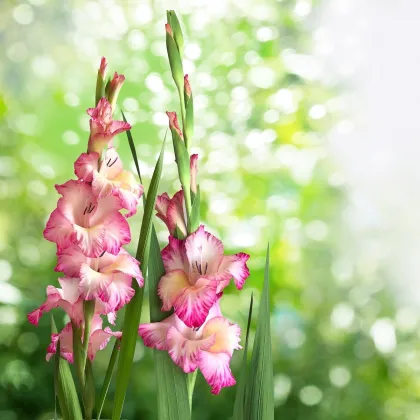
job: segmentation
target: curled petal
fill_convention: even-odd
[[[203,329],[203,337],[211,336],[216,338],[211,348],[206,349],[213,353],[225,352],[232,356],[233,350],[242,348],[239,344],[241,331],[238,325],[230,323],[227,319],[221,316],[217,316],[207,321]]]
[[[239,253],[234,255],[223,256],[222,262],[219,268],[219,272],[228,272],[234,279],[235,284],[238,290],[242,289],[246,279],[248,278],[250,273],[246,263],[250,256],[244,253]]]
[[[184,195],[182,190],[179,190],[170,201],[168,207],[166,216],[167,220],[167,225],[170,233],[173,234],[175,233],[177,227],[182,232],[184,236],[187,235],[187,231],[186,216],[184,208]]]
[[[119,213],[115,213],[104,221],[103,225],[106,232],[104,236],[103,246],[103,250],[112,254],[117,255],[120,250],[122,245],[129,243],[131,240],[131,235],[129,225],[126,219]]]
[[[107,287],[102,290],[99,296],[101,300],[108,303],[109,307],[114,311],[118,311],[120,309],[131,300],[134,295],[135,291],[131,286],[131,277],[124,274],[118,273],[113,275],[112,282],[107,285]]]
[[[161,195],[157,196],[155,207],[155,209],[157,212],[156,216],[160,218],[166,225],[167,223],[166,219],[167,209],[168,207],[170,202],[170,198],[168,194],[166,192]]]
[[[43,233],[45,239],[56,243],[58,248],[65,248],[70,246],[74,243],[76,235],[73,229],[73,225],[68,219],[64,217],[58,209],[55,209],[51,214],[45,229]]]
[[[98,170],[98,166],[99,154],[95,152],[90,153],[82,153],[76,161],[74,165],[74,169],[75,173],[78,178],[87,182],[92,182],[93,177],[93,173]]]
[[[136,279],[140,287],[142,287],[144,283],[143,277],[139,267],[139,262],[123,249],[121,249],[119,254],[114,259],[110,265],[104,265],[101,271],[105,273],[118,272],[123,273],[127,275]]]
[[[71,246],[57,252],[57,259],[58,259],[56,267],[55,266],[54,271],[59,272],[63,272],[66,276],[73,277],[78,277],[80,270],[82,264],[88,262],[88,257],[85,256],[79,247],[75,246]]]
[[[231,357],[226,353],[211,353],[206,351],[200,352],[199,361],[199,367],[204,377],[211,387],[212,388],[211,392],[214,394],[219,394],[222,388],[235,385],[236,382],[233,376],[229,365]]]
[[[173,314],[164,321],[139,325],[138,332],[139,336],[143,339],[144,345],[150,348],[155,348],[159,350],[168,350],[167,338],[168,330],[174,322],[173,319],[176,316]]]
[[[88,350],[88,354],[89,360],[93,361],[97,351],[102,350],[106,347],[112,337],[115,336],[119,338],[121,337],[121,332],[115,332],[111,331],[109,327],[108,327],[103,330],[101,329],[96,329],[91,335],[89,341]]]
[[[182,335],[173,325],[168,329],[167,336],[167,342],[169,350],[169,354],[174,362],[176,364],[186,373],[192,373],[198,366],[200,351],[207,350],[215,343],[215,337],[210,336],[200,340],[189,340]]]
[[[96,258],[100,256],[103,252],[105,248],[104,240],[105,238],[105,230],[102,225],[94,226],[90,228],[85,228],[74,224],[74,228],[76,237],[76,241],[75,241],[84,255],[91,258]]]
[[[185,250],[185,240],[181,240],[177,239],[172,236],[168,236],[169,244],[163,249],[161,253],[163,262],[166,272],[179,269],[188,272],[189,270],[189,266]]]
[[[28,321],[34,325],[38,325],[40,317],[42,316],[44,312],[48,312],[52,309],[58,306],[58,304],[61,299],[61,295],[59,290],[52,286],[47,286],[47,298],[45,302],[38,308],[27,315]]]
[[[71,323],[68,323],[63,329],[60,333],[51,335],[51,344],[48,346],[46,360],[49,361],[52,356],[56,353],[58,340],[60,340],[60,355],[66,360],[70,363],[73,363],[73,339],[72,328]]]
[[[177,114],[174,112],[166,112],[167,115],[169,119],[169,125],[170,129],[174,129],[178,134],[181,137],[183,137],[183,134],[179,126],[177,118]]]

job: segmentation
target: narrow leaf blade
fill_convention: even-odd
[[[253,420],[274,420],[274,397],[273,374],[272,351],[271,343],[270,322],[269,280],[269,247],[268,247],[265,267],[264,284],[261,299],[256,332],[250,366],[252,374],[248,377],[247,382],[245,409],[245,415],[244,419]]]
[[[126,392],[129,382],[131,371],[141,312],[144,292],[144,288],[139,287],[136,280],[133,279],[132,286],[135,291],[135,295],[127,306],[124,321],[120,355],[118,362],[116,388],[112,418],[112,420],[119,420],[121,416]],[[142,274],[146,277],[151,232],[152,228],[152,218],[158,187],[162,172],[165,140],[164,140],[160,155],[156,164],[147,196],[142,224],[136,257],[141,263]]]
[[[248,371],[247,355],[248,351],[249,337],[250,328],[252,316],[253,304],[253,293],[251,297],[247,323],[246,338],[244,347],[244,351],[240,378],[237,383],[237,387],[235,400],[234,411],[232,420],[243,420],[245,417],[245,400]]]

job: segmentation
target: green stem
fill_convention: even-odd
[[[190,413],[192,410],[192,399],[195,385],[197,374],[197,370],[195,370],[195,371],[187,375],[189,376],[187,377],[188,383],[188,396],[190,408]]]
[[[84,320],[85,324],[84,329],[83,348],[82,357],[82,365],[83,371],[85,370],[88,350],[89,341],[90,337],[91,329],[91,323],[92,319],[95,309],[95,299],[89,300],[84,301]]]
[[[184,96],[183,89],[182,90],[180,86],[177,86],[178,93],[180,101],[180,105],[182,121],[182,128],[184,136],[185,146],[188,151],[188,140],[186,136],[185,135],[185,115],[186,113]]]
[[[81,338],[81,329],[72,321],[73,343],[74,363],[76,371],[77,376],[79,381],[80,387],[83,391],[85,380],[83,364],[83,360],[81,348],[82,343]]]

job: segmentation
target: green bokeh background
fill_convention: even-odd
[[[177,98],[167,62],[164,43],[165,9],[179,6],[187,39],[186,64],[195,98],[196,130],[192,151],[200,153],[199,172],[203,206],[202,221],[223,240],[228,252],[249,252],[251,275],[243,291],[229,287],[221,305],[225,315],[244,329],[251,292],[259,300],[262,285],[264,256],[268,240],[271,246],[271,270],[272,336],[275,383],[276,419],[346,420],[420,419],[418,365],[417,327],[406,308],[396,311],[395,302],[384,286],[387,274],[371,260],[355,261],[350,257],[352,245],[342,216],[346,203],[343,179],[328,154],[326,135],[340,117],[334,102],[341,88],[327,82],[310,55],[314,22],[322,4],[311,0],[196,2],[175,3],[132,1],[71,1],[33,0],[26,2],[5,0],[0,5],[1,66],[0,71],[0,420],[52,419],[54,407],[52,365],[45,362],[45,350],[49,342],[50,325],[47,315],[36,329],[27,322],[26,315],[43,301],[47,284],[56,284],[54,245],[42,239],[44,225],[58,198],[53,186],[72,177],[73,162],[86,148],[89,121],[84,109],[93,106],[96,71],[101,55],[108,57],[109,68],[127,76],[119,102],[131,124],[146,188],[166,129],[165,110],[178,110]],[[151,352],[139,340],[124,415],[127,419],[156,419],[155,385]],[[219,396],[212,396],[203,378],[199,374],[194,399],[193,418],[203,420],[228,419],[232,413],[235,388],[225,389]],[[161,192],[179,190],[172,149],[167,146]],[[111,347],[98,354],[94,367],[98,389],[104,376]],[[134,168],[125,136],[119,137],[119,151],[128,167]],[[142,210],[130,220],[134,239],[140,230]],[[238,377],[241,353],[236,351],[231,366]],[[103,417],[110,416],[113,388],[112,384]],[[156,219],[160,241],[165,245],[165,227]],[[148,304],[143,305],[142,321],[148,321]],[[64,315],[56,311],[56,319],[63,324]],[[134,253],[136,238],[128,249]]]

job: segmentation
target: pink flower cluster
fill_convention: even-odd
[[[211,387],[214,394],[218,394],[223,387],[234,385],[235,381],[229,366],[233,351],[240,348],[240,329],[238,325],[230,323],[221,313],[219,303],[224,289],[232,279],[240,291],[250,273],[246,264],[249,255],[242,253],[231,255],[224,255],[224,247],[220,240],[205,230],[203,224],[194,232],[187,236],[187,225],[183,191],[181,189],[171,198],[166,193],[158,197],[156,205],[157,215],[167,226],[170,232],[169,243],[162,251],[162,257],[166,273],[161,279],[158,286],[158,294],[162,301],[162,311],[169,311],[173,309],[174,313],[161,322],[139,325],[139,334],[146,346],[167,351],[172,359],[184,372],[189,373],[199,369]],[[191,191],[196,192],[197,155],[192,155],[190,167],[191,171]],[[170,125],[177,127],[176,115],[170,113]],[[176,230],[184,235],[185,239],[178,239],[174,237]]]
[[[65,311],[71,320],[59,334],[53,334],[51,343],[48,349],[47,360],[55,351],[59,337],[61,344],[61,355],[72,363],[73,358],[72,325],[84,328],[84,301],[95,300],[95,307],[90,329],[91,333],[88,348],[88,357],[92,360],[98,350],[104,348],[112,335],[119,337],[121,333],[111,331],[108,327],[102,330],[102,320],[100,315],[107,315],[108,321],[114,325],[117,311],[130,301],[134,294],[134,290],[131,286],[132,278],[136,279],[141,288],[144,282],[138,261],[121,247],[131,241],[131,235],[129,225],[126,219],[136,213],[137,206],[143,190],[132,173],[124,170],[121,160],[112,142],[115,135],[131,128],[128,123],[112,120],[113,107],[106,97],[102,97],[96,107],[87,111],[90,116],[90,133],[87,153],[82,153],[75,162],[74,167],[77,180],[70,180],[61,185],[56,185],[57,192],[61,195],[56,208],[51,214],[44,230],[44,237],[57,245],[57,264],[54,271],[62,272],[64,276],[58,279],[61,287],[47,286],[47,299],[40,307],[29,314],[27,319],[36,326],[42,314],[58,306]],[[109,84],[108,97],[115,101],[125,77],[116,73]],[[104,78],[106,60],[102,59],[100,70]],[[121,210],[126,210],[126,215],[121,214]]]

